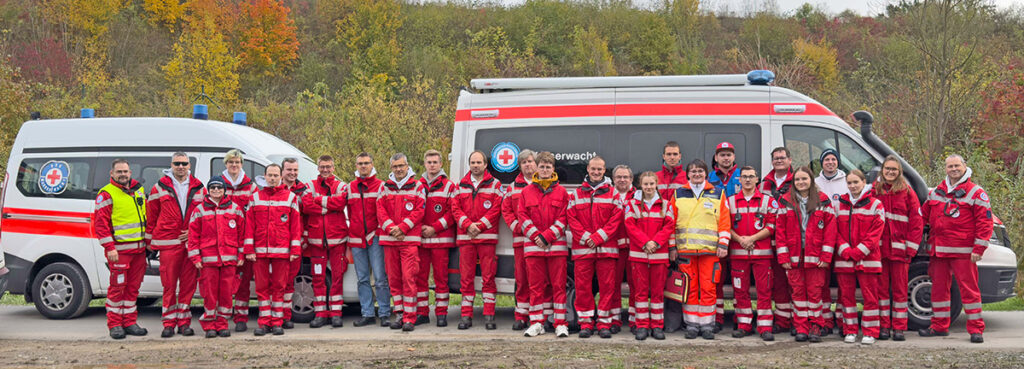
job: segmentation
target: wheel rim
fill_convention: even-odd
[[[314,311],[313,306],[314,294],[312,286],[312,279],[310,276],[300,275],[296,277],[294,282],[295,290],[293,294],[293,302],[292,307],[293,313],[302,314],[312,313]]]
[[[63,274],[55,273],[45,277],[40,286],[39,295],[44,306],[50,310],[59,311],[64,309],[71,304],[74,297],[74,288],[70,278]]]
[[[914,278],[908,283],[909,301],[908,309],[910,314],[925,320],[929,319],[932,315],[931,295],[932,281],[928,275],[921,275]]]

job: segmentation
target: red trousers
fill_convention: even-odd
[[[403,313],[403,323],[414,323],[416,319],[417,287],[417,279],[419,272],[419,246],[384,246],[385,258],[385,268],[387,273],[390,290],[393,300],[393,312],[396,314]]]
[[[527,256],[526,261],[530,286],[530,304],[529,315],[531,324],[543,323],[547,315],[553,314],[554,326],[566,325],[567,308],[566,304],[567,256]],[[549,314],[547,306],[549,303],[552,308]]]
[[[629,291],[628,304],[629,326],[635,326],[635,312],[636,312],[633,293],[634,289],[634,283],[632,279],[632,267],[629,258],[629,250],[628,243],[625,247],[620,249],[619,257],[617,261],[615,272],[615,280],[619,290],[619,294],[621,297],[621,284],[625,278]],[[613,302],[612,315],[612,325],[622,327],[621,316],[621,301],[617,304]]]
[[[432,268],[433,270],[433,275],[435,295],[435,316],[446,316],[448,311],[449,295],[449,281],[448,274],[449,254],[450,248],[419,248],[419,255],[420,268],[417,280],[417,315],[429,316],[429,279]]]
[[[237,287],[234,296],[233,322],[249,322],[249,305],[251,297],[252,282],[254,278],[255,263],[246,260],[242,266],[235,268],[238,276]],[[242,258],[241,254],[239,257]]]
[[[951,291],[952,277],[955,275],[959,288],[964,311],[967,316],[967,331],[971,334],[984,332],[985,324],[981,315],[982,311],[981,298],[978,281],[978,272],[977,265],[968,258],[951,258],[931,257],[928,272],[932,280],[932,300],[933,316],[931,320],[931,328],[940,332],[948,331],[950,323]]]
[[[863,309],[859,328],[863,331],[863,335],[878,338],[880,325],[878,292],[879,286],[879,274],[857,271],[852,273],[837,273],[836,276],[840,292],[840,302],[843,306],[843,334],[848,335],[858,333],[856,290],[859,283],[862,298]]]
[[[688,328],[693,327],[710,329],[715,322],[716,308],[717,299],[716,294],[717,284],[720,279],[721,270],[718,257],[714,255],[680,255],[679,260],[680,270],[689,276],[688,295],[683,307],[684,321]]]
[[[518,321],[529,321],[530,295],[526,264],[523,247],[514,247],[514,263],[515,289],[514,296],[516,304],[514,311],[514,318]]]
[[[310,258],[312,285],[314,295],[313,306],[316,317],[325,317],[342,316],[344,279],[344,275],[348,266],[345,245],[339,245],[327,249],[310,246],[303,253]],[[330,272],[331,285],[328,292],[327,284],[328,272]],[[286,313],[286,317],[290,314]]]
[[[668,271],[668,264],[650,264],[643,262],[631,262],[631,274],[634,278],[633,285],[637,288],[631,294],[634,299],[635,309],[635,323],[637,328],[664,328],[664,289]]]
[[[283,320],[286,321],[290,321],[292,316],[293,300],[293,296],[295,289],[295,280],[301,269],[302,261],[302,257],[300,257],[295,260],[289,262],[288,278],[285,284],[283,292],[283,299],[285,306]]]
[[[792,296],[788,278],[787,277],[785,271],[777,261],[778,260],[772,260],[772,297],[774,304],[774,324],[784,329],[788,329],[792,327],[792,321],[793,311],[791,301]]]
[[[187,257],[187,249],[182,246],[174,249],[164,250],[159,251],[159,267],[161,283],[163,288],[162,303],[162,322],[164,327],[188,326],[191,322],[191,301],[196,291],[198,271],[194,265]]]
[[[615,283],[615,268],[617,264],[617,259],[607,258],[598,258],[594,259],[582,259],[574,261],[574,277],[576,289],[576,294],[574,304],[581,329],[594,329],[595,305],[595,299],[593,289],[593,278],[597,275],[598,291],[600,296],[597,305],[597,329],[609,329],[612,324],[612,316],[611,312],[616,302],[621,307],[621,284]]]
[[[831,297],[831,282],[833,274],[830,266],[829,271],[824,275],[825,279],[822,288],[821,296],[822,298],[822,317],[823,319],[822,326],[830,329],[834,327],[835,319],[832,308],[833,301]],[[840,314],[840,320],[841,318],[841,307],[837,307],[836,312]]]
[[[476,268],[479,263],[482,284],[481,291],[483,298],[483,315],[492,317],[495,313],[496,291],[495,276],[497,269],[496,245],[465,245],[459,247],[460,253],[460,289],[462,294],[461,315],[465,317],[473,317],[473,305],[476,294],[475,284]]]
[[[734,296],[734,310],[739,329],[752,332],[754,313],[751,302],[750,289],[752,285],[756,286],[757,300],[757,333],[771,331],[773,322],[773,314],[771,309],[772,283],[772,275],[771,260],[767,259],[759,260],[750,260],[738,259],[731,262],[731,273]]]
[[[909,263],[891,260],[882,260],[882,273],[879,279],[879,304],[881,323],[881,329],[892,329],[904,331],[908,329],[908,281]]]
[[[126,327],[136,324],[137,316],[137,309],[136,302],[147,265],[145,253],[127,254],[119,253],[117,263],[109,263],[110,277],[106,304],[108,329],[115,327]]]
[[[199,319],[200,325],[204,331],[214,330],[218,331],[228,329],[227,321],[231,316],[232,312],[233,294],[237,286],[236,266],[223,266],[217,267],[205,266],[198,271],[200,276],[199,291],[203,299],[204,313]]]
[[[792,291],[792,304],[794,308],[794,315],[792,323],[798,333],[808,334],[812,324],[820,326],[824,323],[821,312],[822,290],[821,286],[825,279],[825,275],[830,272],[828,268],[811,268],[795,267],[785,272]]]
[[[286,307],[284,300],[284,291],[291,275],[292,262],[287,259],[279,258],[257,258],[254,266],[255,284],[259,310],[258,322],[259,326],[275,327],[283,324]]]

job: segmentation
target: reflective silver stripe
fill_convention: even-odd
[[[788,247],[783,246],[777,248],[777,252],[780,254],[788,253],[789,252]]]
[[[866,255],[870,254],[870,249],[866,246],[862,244],[857,244],[856,248],[864,255],[866,256]]]
[[[906,244],[901,242],[892,242],[891,244],[891,248],[897,250],[905,250],[906,248]]]
[[[972,253],[973,249],[972,247],[959,247],[939,246],[935,246],[934,250],[939,253],[958,254],[968,254]]]
[[[605,231],[604,229],[598,229],[596,233],[601,236],[602,240],[606,241],[610,238],[609,237]]]
[[[982,319],[981,313],[970,313],[966,315],[968,320],[977,320]]]
[[[394,223],[391,219],[387,219],[382,223],[381,227],[385,229],[386,229],[392,226]]]
[[[415,225],[410,219],[406,218],[407,219],[403,219],[403,223],[409,227],[410,228],[416,227],[415,226]]]
[[[129,243],[123,243],[115,244],[115,249],[118,251],[123,251],[136,249],[143,248],[144,244],[141,242],[133,242]]]
[[[379,237],[381,241],[394,242],[421,242],[421,237],[417,236],[408,236],[404,237],[404,239],[400,241],[394,237],[393,237],[389,235],[384,235]]]
[[[935,308],[948,308],[951,306],[950,301],[933,301],[932,303],[932,307]]]
[[[150,243],[151,246],[166,246],[179,245],[183,242],[177,239],[173,239],[171,240],[152,240]]]
[[[422,242],[424,244],[439,244],[452,243],[456,241],[455,238],[451,237],[434,237],[432,238],[424,238]]]
[[[908,318],[908,313],[906,312],[893,312],[892,317],[895,318],[900,319],[904,319]]]
[[[286,247],[255,247],[255,253],[263,253],[282,254],[286,254],[290,252],[290,249]]]
[[[880,326],[880,321],[874,320],[876,321],[862,321],[861,323],[862,327],[876,327]]]
[[[482,223],[488,228],[493,228],[493,226],[488,219],[484,217],[485,218],[480,218],[481,223]]]
[[[668,260],[668,253],[662,252],[651,254],[647,254],[643,252],[635,251],[630,251],[629,256],[633,258],[638,258],[652,260]]]
[[[989,244],[989,240],[975,239],[974,244],[987,247]]]
[[[909,222],[909,218],[907,216],[903,215],[895,214],[891,212],[884,213],[886,218],[891,220],[903,222]]]
[[[933,317],[940,318],[949,318],[950,316],[950,312],[948,311],[933,311]]]
[[[292,203],[291,201],[281,201],[261,200],[257,199],[259,198],[255,198],[250,204],[250,206],[259,206],[282,207],[291,207]]]
[[[852,261],[836,261],[835,263],[835,267],[838,268],[853,268],[854,266],[854,262]]]
[[[114,242],[113,237],[111,237],[107,236],[109,237],[105,237],[98,239],[99,243],[103,244],[110,243]]]
[[[115,241],[120,241],[132,239],[140,239],[144,237],[142,232],[134,232],[136,233],[124,234],[114,234],[113,237]]]
[[[826,253],[833,253],[834,251],[834,246],[824,245],[822,247],[822,251]]]
[[[484,233],[480,233],[475,238],[471,238],[465,234],[461,234],[457,236],[459,240],[465,241],[476,240],[498,240],[498,234]]]
[[[772,256],[773,254],[772,250],[762,249],[747,250],[743,249],[732,249],[729,255],[744,256]]]
[[[125,230],[138,228],[142,228],[144,224],[140,223],[131,223],[127,224],[114,226],[113,225],[112,230],[116,231],[121,230]]]
[[[881,262],[879,261],[875,261],[863,260],[859,262],[860,265],[866,268],[881,268],[882,266]]]
[[[964,304],[963,306],[963,308],[966,312],[966,310],[981,309],[982,308],[982,304],[980,303],[972,303],[968,304]]]
[[[442,228],[447,229],[449,226],[446,219],[442,217],[443,218],[439,218],[438,221],[440,224]]]

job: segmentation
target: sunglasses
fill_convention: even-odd
[[[212,185],[207,187],[209,188],[207,189],[212,190],[223,190],[225,187],[221,185]]]
[[[173,162],[172,164],[175,166],[180,166],[182,167],[190,165],[190,162],[186,161],[184,162]]]

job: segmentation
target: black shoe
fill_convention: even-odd
[[[617,334],[621,332],[621,326],[617,325],[613,325],[608,329],[610,330],[612,334]]]
[[[638,328],[640,329],[636,329],[635,335],[635,339],[641,341],[646,339],[649,335],[648,329],[646,328]]]
[[[784,328],[778,325],[773,325],[771,333],[776,334],[782,333],[788,331],[788,329],[786,328]]]
[[[702,338],[706,340],[713,340],[715,336],[713,329],[704,329],[700,331]]]
[[[599,337],[603,339],[608,339],[612,337],[612,333],[610,329],[600,329],[598,332]]]
[[[390,324],[389,320],[391,319],[388,317],[380,317],[381,327],[389,328],[391,324]]]
[[[808,341],[809,338],[807,334],[801,333],[797,333],[795,337],[795,341],[798,342],[804,342]]]
[[[892,340],[895,341],[905,341],[905,339],[904,332],[900,330],[893,330],[892,335]]]
[[[593,334],[593,330],[588,328],[584,328],[579,331],[579,338],[590,338]]]
[[[517,320],[513,323],[512,328],[514,331],[518,331],[526,329],[527,325],[527,322],[522,320]]]
[[[635,335],[636,333],[637,328],[634,326],[630,326],[630,333]]]
[[[831,335],[832,333],[832,329],[828,327],[821,327],[820,331],[820,335],[821,337],[825,337]]]
[[[553,333],[555,332],[555,328],[552,321],[548,320],[547,319],[544,323],[545,334],[546,333]]]
[[[187,326],[180,326],[177,333],[183,336],[193,336],[195,331],[191,328]]]
[[[497,329],[494,315],[486,315],[484,316],[485,322],[485,329],[488,330],[493,330]]]
[[[404,323],[402,327],[402,331],[407,332],[409,332],[414,331],[415,327],[415,324],[413,323]]]
[[[816,343],[821,342],[820,329],[820,327],[816,325],[812,325],[810,331],[808,335],[808,338],[809,342]]]
[[[217,331],[213,330],[207,330],[205,333],[205,338],[213,338],[217,337]]]
[[[294,328],[294,324],[293,322],[289,320],[290,321],[284,321],[281,326],[284,329],[292,329]]]
[[[447,316],[445,315],[440,315],[436,317],[436,326],[439,327],[447,327],[448,323],[447,322]]]
[[[723,328],[723,324],[721,323],[716,322],[714,325],[713,332],[715,334],[720,333]]]
[[[138,336],[144,336],[148,334],[148,330],[139,326],[137,323],[132,325],[124,328],[124,330],[127,335]]]
[[[416,320],[414,324],[415,325],[429,324],[430,322],[429,316],[421,315],[419,315]]]
[[[792,327],[790,330],[790,334],[791,336],[795,336],[797,335],[797,331],[795,327]]]
[[[161,338],[169,338],[174,336],[175,332],[174,328],[172,327],[164,327],[161,333]]]
[[[119,326],[117,327],[110,328],[109,333],[110,337],[117,340],[123,339],[127,336],[126,335],[124,328]]]
[[[403,325],[402,318],[402,317],[398,315],[391,316],[390,329],[394,330],[401,329]]]
[[[231,335],[231,334],[230,330],[226,329],[224,329],[217,332],[220,337],[230,337]]]
[[[284,330],[283,326],[276,326],[272,328],[272,334],[275,335],[282,335],[284,334]]]
[[[732,336],[734,338],[742,338],[750,334],[750,333],[743,329],[737,329],[733,331]]]
[[[361,317],[360,319],[353,323],[354,328],[355,327],[361,327],[374,324],[376,323],[376,319],[373,317]]]
[[[310,320],[309,327],[312,328],[319,328],[324,326],[329,323],[328,322],[327,318],[323,317],[315,317],[311,322]]]
[[[243,332],[247,331],[247,323],[245,322],[237,322],[235,325],[235,331],[238,332]]]
[[[267,334],[270,329],[269,327],[263,326],[258,326],[254,331],[254,335],[257,336],[263,336]]]
[[[339,328],[343,327],[343,320],[341,316],[334,316],[330,318],[330,323],[333,328]]]
[[[767,342],[774,341],[774,334],[770,331],[766,331],[762,333],[761,332],[760,336],[762,340]]]
[[[464,316],[460,318],[460,321],[458,325],[458,329],[460,330],[464,330],[469,329],[472,325],[472,319],[473,318]]]
[[[881,329],[878,336],[878,340],[888,340],[890,337],[890,333],[889,329]]]
[[[659,340],[664,340],[665,336],[664,332],[662,328],[654,328],[652,329],[651,330],[651,335],[654,339]]]
[[[693,329],[687,328],[685,334],[685,339],[694,339],[701,334],[700,333],[696,328]]]
[[[974,333],[970,334],[970,342],[973,343],[982,343],[984,342],[983,335],[980,333]]]
[[[933,329],[929,327],[929,328],[920,329],[918,332],[921,337],[946,336],[950,335],[948,331],[942,332],[936,331]]]

